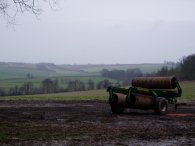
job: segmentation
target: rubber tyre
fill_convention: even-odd
[[[167,113],[168,107],[168,101],[163,97],[158,97],[156,100],[154,110],[156,114],[158,114],[163,115]]]
[[[124,112],[124,108],[120,107],[118,107],[111,105],[111,109],[112,113],[117,114],[122,114]]]

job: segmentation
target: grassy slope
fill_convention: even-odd
[[[100,90],[84,91],[72,92],[62,93],[50,94],[34,95],[16,96],[4,97],[0,97],[0,99],[5,100],[108,100],[108,91],[107,93],[105,88],[104,90]],[[183,93],[181,98],[178,99],[183,100],[195,100],[195,81],[190,81],[192,82],[187,81],[189,82],[180,82],[180,84],[183,90]]]
[[[58,93],[48,94],[32,95],[16,96],[14,96],[0,97],[1,100],[107,100],[108,96],[108,92],[107,94],[106,90],[92,90],[90,91],[80,91],[74,92]]]
[[[182,98],[180,99],[184,99],[195,100],[195,81],[185,81],[180,83],[182,90]]]
[[[70,80],[68,79],[74,80],[78,79],[84,82],[88,82],[88,79],[93,79],[96,83],[106,78],[100,77],[100,71],[105,68],[111,70],[116,69],[125,70],[129,68],[139,68],[144,72],[152,72],[157,70],[162,67],[163,64],[124,64],[102,65],[59,65],[44,63],[40,64],[36,64],[14,63],[0,63],[0,88],[9,88],[17,86],[21,86],[26,82],[33,82],[34,87],[40,86],[41,81],[48,77],[51,78],[58,78],[61,82],[61,79]],[[34,76],[34,79],[26,79],[26,75],[29,73]],[[62,87],[66,87],[66,85],[60,83]]]
[[[12,68],[6,67],[0,67],[0,78],[1,80],[6,79],[24,78],[25,78],[28,73],[31,73],[34,77],[38,78],[36,77],[42,77],[59,76],[63,75],[70,76],[83,76],[88,75],[88,74],[76,71],[61,70],[55,71],[57,70],[51,71],[41,70],[30,68],[20,68],[10,67]]]
[[[96,73],[101,71],[102,69],[115,70],[113,69],[124,70],[136,68],[140,68],[140,70],[144,73],[151,73],[156,71],[160,69],[161,69],[162,66],[164,66],[164,64],[115,64],[99,65],[92,65],[88,64],[90,65],[62,65],[62,67],[67,68],[73,70],[82,70],[86,72],[92,73],[96,72]]]

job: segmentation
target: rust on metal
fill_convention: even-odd
[[[154,99],[150,96],[139,95],[135,95],[135,99],[134,106],[143,107],[151,107],[149,106],[153,105],[154,101]]]
[[[125,94],[117,93],[113,93],[113,95],[116,99],[115,100],[115,104],[118,106],[122,106],[126,105],[126,95]]]
[[[132,82],[132,86],[140,87],[144,88],[153,89],[172,89],[176,88],[177,84],[177,81],[175,77],[173,76],[169,77],[138,77],[133,79]]]

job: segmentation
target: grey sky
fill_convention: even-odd
[[[50,10],[48,4],[44,3],[43,7],[45,11],[40,15],[38,21],[33,15],[27,14],[21,15],[17,17],[17,24],[14,30],[6,27],[6,22],[1,20],[0,29],[0,61],[13,62],[29,62],[33,63],[44,62],[51,62],[59,64],[85,64],[89,63],[102,64],[127,63],[125,64],[144,63],[161,63],[165,61],[172,61],[177,62],[182,56],[186,56],[195,52],[195,0],[64,0],[60,0],[57,12]]]

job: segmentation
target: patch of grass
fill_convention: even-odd
[[[48,94],[32,95],[16,96],[10,96],[0,97],[0,100],[107,100],[108,98],[108,92],[107,94],[106,89],[102,89],[104,90],[99,90],[83,91],[72,92],[58,93]]]
[[[182,89],[182,95],[181,100],[195,100],[195,81],[182,81],[184,82],[180,82],[180,85]]]
[[[41,71],[31,68],[20,68],[14,67],[16,68],[12,67],[1,67],[0,70],[0,79],[6,79],[17,78],[21,78],[26,77],[26,74],[31,73],[33,73],[33,76],[41,77],[55,75],[55,73],[51,72]]]
[[[96,65],[86,66],[83,68],[81,69],[87,72],[101,72],[103,68],[104,69],[113,70],[115,69],[120,70],[125,70],[129,69],[138,68],[144,73],[150,73],[155,72],[160,69],[165,65],[163,64],[152,64],[148,63],[150,64],[118,64],[102,65]]]
[[[28,82],[32,82],[34,87],[39,87],[41,84],[41,82],[44,78],[27,79],[23,78],[18,78],[14,79],[8,79],[0,80],[0,88],[7,89],[13,88],[17,86],[20,87],[23,85],[24,85],[24,83]]]

